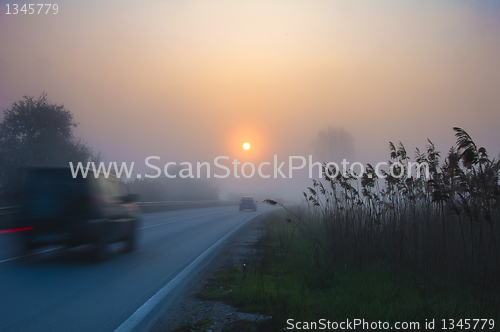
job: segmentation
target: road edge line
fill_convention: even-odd
[[[168,283],[164,286],[135,311],[132,315],[115,330],[115,332],[128,332],[133,330],[172,290],[174,290],[177,285],[182,282],[184,278],[196,268],[207,256],[247,223],[257,217],[268,212],[263,212],[244,221],[239,225],[227,233],[215,243],[207,249],[184,269]]]
[[[6,259],[0,261],[0,264],[3,263],[19,259],[44,253],[61,249],[64,247],[54,247],[56,248],[52,248],[36,252],[20,256],[10,258]]]

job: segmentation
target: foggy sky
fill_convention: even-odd
[[[454,142],[452,127],[459,126],[468,131],[479,146],[485,146],[494,158],[500,152],[500,7],[493,1],[367,1],[92,1],[60,1],[58,15],[5,15],[5,1],[1,1],[0,30],[0,109],[5,109],[24,95],[39,96],[44,90],[52,102],[65,105],[79,123],[76,134],[105,155],[107,161],[134,161],[141,164],[146,156],[157,155],[164,161],[212,161],[218,154],[258,163],[274,155],[311,154],[311,143],[318,131],[330,126],[342,126],[355,137],[356,158],[366,163],[388,160],[388,141],[403,141],[412,157],[415,146],[423,149],[429,137],[444,154]],[[246,140],[252,144],[250,152],[243,152],[241,146]]]

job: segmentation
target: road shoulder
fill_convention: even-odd
[[[213,332],[220,331],[225,324],[238,320],[256,320],[265,319],[263,315],[240,312],[238,310],[219,301],[210,301],[198,299],[197,295],[205,289],[207,285],[214,277],[216,272],[222,269],[236,267],[242,267],[250,257],[256,256],[257,252],[255,245],[258,241],[266,221],[265,215],[251,221],[246,225],[223,246],[204,268],[199,271],[177,300],[173,303],[165,308],[162,314],[152,326],[150,331],[155,332],[162,332],[178,330],[189,322],[193,323],[205,321],[210,321],[209,327]]]

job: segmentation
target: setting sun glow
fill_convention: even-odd
[[[245,150],[249,150],[250,148],[250,144],[247,142],[246,141],[243,145],[243,149]]]

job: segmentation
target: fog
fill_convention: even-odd
[[[495,158],[499,154],[500,128],[500,6],[494,1],[272,1],[237,2],[233,1],[91,1],[80,2],[60,1],[57,15],[5,15],[5,1],[1,1],[0,32],[0,109],[6,109],[24,95],[39,96],[44,90],[52,102],[65,105],[79,123],[75,134],[104,155],[106,161],[135,162],[137,173],[154,173],[143,164],[147,156],[160,156],[159,167],[168,162],[212,162],[216,156],[225,156],[242,162],[273,162],[274,154],[284,161],[291,155],[307,157],[315,153],[313,143],[319,131],[331,127],[345,129],[354,138],[352,160],[375,163],[389,159],[388,143],[403,141],[411,157],[416,146],[424,149],[429,137],[444,155],[455,141],[453,127],[462,127]],[[259,198],[269,195],[296,198],[310,181],[307,177],[288,179],[230,178],[216,180],[223,196],[229,193],[254,194]],[[241,149],[244,142],[252,144],[249,151]]]

